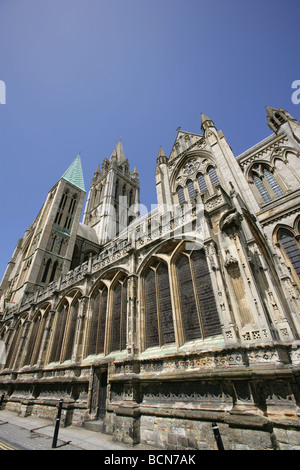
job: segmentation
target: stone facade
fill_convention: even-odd
[[[267,108],[267,123],[274,133],[236,158],[222,132],[217,130],[213,121],[202,114],[200,135],[179,130],[169,157],[159,148],[156,170],[157,207],[143,217],[139,216],[139,180],[136,168],[131,172],[120,141],[110,157],[95,172],[84,211],[83,224],[79,221],[85,195],[79,156],[51,191],[40,213],[18,244],[1,283],[1,305],[0,338],[7,348],[0,374],[0,394],[5,393],[5,407],[24,415],[32,414],[55,419],[57,401],[63,397],[63,425],[87,426],[92,422],[119,441],[132,444],[146,442],[167,449],[216,449],[211,423],[218,422],[225,449],[300,449],[300,313],[299,309],[300,265],[300,124],[284,109]]]

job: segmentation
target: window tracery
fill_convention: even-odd
[[[182,168],[177,178],[178,183],[176,187],[177,198],[179,205],[189,200],[193,205],[197,191],[198,192],[203,193],[207,191],[211,194],[214,193],[216,185],[220,185],[220,180],[216,168],[207,158],[193,157],[186,162]]]
[[[146,348],[163,345],[175,342],[175,335],[172,310],[168,268],[164,262],[153,261],[144,276],[144,287],[145,323]]]
[[[111,332],[110,351],[124,350],[126,348],[127,318],[127,278],[124,276],[120,276],[122,277],[118,278],[112,290],[112,301],[111,324]]]
[[[221,327],[212,284],[204,250],[198,248],[191,251],[182,249],[173,261],[172,253],[170,257],[171,261],[169,265],[158,258],[153,259],[142,276],[142,284],[143,288],[142,303],[144,307],[144,345],[145,349],[156,346],[161,346],[179,341],[180,345],[191,340],[202,339],[221,334]]]
[[[263,163],[257,163],[252,166],[250,173],[250,182],[253,182],[257,190],[261,202],[266,203],[271,202],[271,201],[284,195],[284,192],[276,177],[274,169],[268,165]]]

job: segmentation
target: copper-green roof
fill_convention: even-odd
[[[75,186],[85,192],[85,188],[83,174],[81,163],[80,155],[78,155],[63,175],[62,178]]]

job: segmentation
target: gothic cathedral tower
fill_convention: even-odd
[[[24,238],[19,240],[13,256],[8,266],[0,287],[0,292],[4,293],[5,299],[14,302],[20,301],[24,295],[30,294],[38,287],[44,287],[69,271],[71,263],[77,231],[85,196],[85,190],[80,157],[79,154],[70,166],[53,188],[49,192],[46,200],[37,217],[25,233]]]
[[[133,172],[129,172],[129,163],[125,156],[121,141],[120,139],[109,159],[104,159],[101,170],[99,166],[96,170],[90,188],[84,214],[83,223],[84,224],[95,229],[101,246],[125,229],[129,224],[137,215],[140,199],[140,189],[138,173],[135,167]]]

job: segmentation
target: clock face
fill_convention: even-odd
[[[189,175],[196,171],[197,168],[199,167],[200,163],[197,159],[192,159],[187,162],[183,168],[183,174],[185,175]]]

